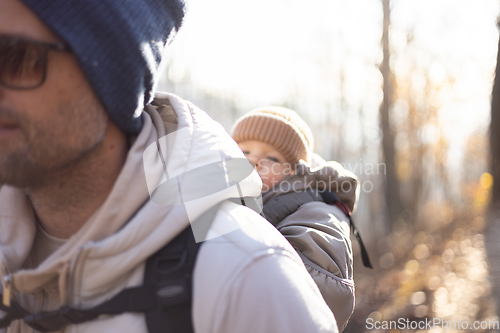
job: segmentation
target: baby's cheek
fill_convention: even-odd
[[[277,184],[283,179],[282,175],[278,174],[279,175],[274,175],[270,173],[266,174],[268,175],[261,175],[262,182],[270,188],[271,188]]]

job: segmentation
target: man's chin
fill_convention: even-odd
[[[10,155],[15,154],[16,150],[22,149],[22,147],[25,143],[21,130],[18,127],[14,128],[0,128],[0,159]]]

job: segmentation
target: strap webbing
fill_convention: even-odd
[[[0,328],[4,328],[9,326],[11,322],[15,320],[20,319],[29,314],[29,312],[28,312],[21,307],[19,305],[17,302],[11,300],[11,306],[9,307],[4,306],[1,301],[0,304],[0,310],[6,313],[4,317],[0,319]],[[0,300],[3,296],[2,293],[1,295],[0,293]]]
[[[14,320],[22,319],[30,326],[40,332],[50,332],[57,331],[70,324],[77,324],[96,319],[99,315],[115,315],[127,312],[141,312],[146,314],[146,320],[149,332],[154,333],[160,332],[165,333],[192,333],[191,306],[192,273],[198,251],[202,243],[196,243],[190,225],[180,234],[147,260],[143,286],[125,289],[109,300],[93,308],[84,310],[63,307],[54,311],[49,311],[32,314],[25,310],[15,301],[11,301],[11,307],[0,305],[0,310],[8,314],[0,319],[0,328],[7,328]]]
[[[339,199],[334,192],[324,192],[323,197],[326,203],[334,204],[341,209],[344,213],[349,218],[351,229],[359,244],[363,265],[368,268],[373,268],[370,261],[367,250],[366,249],[361,238],[359,231],[356,227],[352,218],[352,214],[348,206]]]
[[[196,243],[192,228],[200,228],[196,224],[203,220],[198,220],[180,234],[175,240],[147,260],[144,281],[144,286],[155,286],[155,295],[158,305],[146,313],[146,321],[149,333],[194,333],[191,313],[193,272],[197,255],[202,243]],[[205,221],[211,224],[213,220],[213,216],[209,221]],[[216,211],[218,206],[211,208],[211,210]]]
[[[368,253],[364,245],[360,235],[359,231],[356,227],[352,218],[350,214],[349,217],[350,222],[353,232],[354,235],[358,241],[360,248],[363,265],[368,268],[373,268],[369,258]]]

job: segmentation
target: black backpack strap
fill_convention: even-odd
[[[364,245],[360,235],[359,231],[356,227],[352,218],[351,215],[348,215],[350,222],[351,227],[354,235],[358,241],[360,248],[363,265],[368,268],[373,268],[369,258],[368,253]]]
[[[0,328],[5,328],[9,326],[11,322],[18,319],[22,319],[25,316],[29,314],[29,312],[23,309],[16,301],[12,300],[11,301],[10,307],[4,306],[1,301],[0,304],[0,311],[2,311],[6,313],[4,317],[0,319]],[[0,299],[4,297],[0,294]]]
[[[349,209],[338,197],[334,192],[326,191],[321,193],[325,203],[330,204],[334,204],[338,206],[348,217],[350,222],[351,229],[359,244],[360,248],[363,265],[368,268],[373,268],[370,261],[367,250],[366,249],[361,238],[359,231],[356,227],[352,218],[352,215]]]
[[[144,281],[144,286],[155,286],[157,302],[158,306],[151,311],[146,312],[146,321],[149,333],[190,333],[194,332],[191,313],[192,295],[193,272],[197,255],[202,243],[196,243],[190,226],[177,237],[177,238],[148,259],[146,265]]]
[[[194,333],[191,316],[192,286],[192,273],[194,268],[196,257],[202,243],[196,243],[190,225],[174,239],[147,260],[144,281],[142,286],[125,289],[109,300],[93,308],[83,310],[70,308],[66,306],[54,311],[41,312],[32,314],[23,309],[17,302],[12,301],[10,307],[0,305],[0,310],[8,314],[0,320],[0,328],[7,328],[14,320],[22,319],[30,326],[40,332],[50,332],[57,331],[68,325],[81,323],[96,319],[99,315],[115,315],[127,312],[145,312],[147,325],[150,333]]]

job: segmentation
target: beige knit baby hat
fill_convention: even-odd
[[[252,140],[264,142],[272,146],[282,154],[288,162],[294,165],[301,159],[309,163],[314,144],[314,139],[311,130],[304,120],[294,111],[283,107],[267,106],[250,111],[237,120],[231,131],[231,135],[237,143]]]

